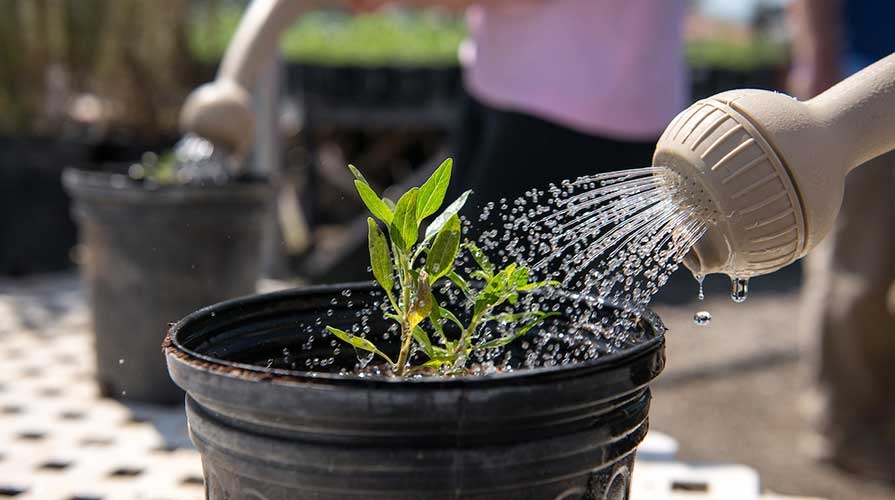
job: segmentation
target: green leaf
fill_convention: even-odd
[[[434,283],[440,278],[447,274],[452,268],[459,249],[461,234],[461,223],[458,216],[455,213],[447,222],[442,229],[437,235],[427,255],[425,267],[429,275],[429,282]]]
[[[419,189],[419,195],[417,199],[417,221],[419,222],[438,211],[442,204],[450,181],[452,169],[452,159],[448,158],[438,167],[432,175]]]
[[[529,269],[526,267],[518,267],[510,273],[510,279],[514,286],[515,287],[523,286],[528,284],[529,276]]]
[[[417,342],[420,346],[422,350],[431,360],[435,355],[431,341],[427,333],[421,328],[421,327],[417,326],[413,328],[412,335]]]
[[[417,291],[407,316],[407,320],[411,328],[413,328],[429,316],[435,303],[435,300],[430,287],[426,271],[420,271],[418,278]]]
[[[475,300],[473,311],[473,316],[478,316],[498,303],[500,299],[499,295],[495,293],[484,290],[479,293]]]
[[[474,243],[467,242],[462,245],[469,250],[472,257],[477,264],[489,277],[494,275],[494,267],[489,260],[483,251],[477,247]]]
[[[466,191],[456,200],[449,205],[442,213],[437,216],[427,228],[425,234],[425,240],[429,239],[437,234],[452,216],[457,214],[461,210],[472,191]]]
[[[394,201],[387,197],[383,197],[382,199],[385,204],[390,208],[393,213],[395,211],[396,205]]]
[[[480,270],[476,270],[471,273],[470,272],[470,277],[474,279],[478,279],[486,282],[492,278],[492,276],[484,271]]]
[[[464,294],[468,299],[472,294],[471,289],[464,279],[459,274],[452,270],[453,271],[448,272],[447,276]]]
[[[447,339],[443,329],[442,321],[443,321],[441,313],[442,307],[435,301],[429,315],[429,321],[442,343],[446,343]]]
[[[384,290],[393,303],[392,293],[394,285],[394,269],[387,239],[376,222],[372,217],[368,217],[368,242],[372,271],[376,280]]]
[[[363,202],[371,213],[377,218],[387,224],[391,223],[393,219],[392,211],[386,204],[372,189],[368,184],[360,180],[355,180],[354,183],[359,194]]]
[[[432,368],[436,370],[440,369],[446,365],[452,365],[455,361],[457,356],[445,356],[432,359],[419,367],[424,368]]]
[[[360,181],[364,183],[365,184],[369,185],[369,183],[358,169],[353,165],[349,164],[348,167],[352,174],[354,175],[355,179]]]
[[[474,346],[474,349],[484,349],[500,347],[504,346],[525,335],[535,326],[548,317],[559,315],[559,312],[533,312],[527,313],[536,316],[534,318],[517,330],[509,335],[504,336],[497,339]]]
[[[462,330],[465,328],[461,321],[454,315],[451,311],[444,308],[440,308],[439,313],[441,316],[445,317],[455,324],[459,328]]]
[[[409,251],[417,241],[419,232],[419,228],[416,217],[416,204],[419,188],[412,188],[403,195],[398,201],[390,227],[389,231],[393,240],[397,242],[404,251]]]
[[[383,358],[392,365],[396,364],[390,358],[376,347],[373,343],[366,339],[349,333],[331,326],[327,326],[326,329],[341,340],[351,345],[356,348],[369,352],[371,352]]]
[[[517,287],[517,291],[528,291],[549,286],[559,286],[560,282],[556,280],[542,280],[544,281],[528,283]]]

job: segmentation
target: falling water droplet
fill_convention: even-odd
[[[737,303],[741,303],[746,301],[748,296],[748,278],[736,277],[731,282],[732,287],[731,296],[732,300]]]
[[[707,311],[700,311],[694,314],[693,321],[697,326],[705,326],[709,325],[712,319],[711,314]]]
[[[698,284],[698,300],[700,301],[704,300],[705,296],[704,291],[704,276],[700,273],[696,273],[694,276]]]
[[[120,365],[123,365],[125,363],[125,359],[124,358],[120,358],[118,361],[119,366]]]

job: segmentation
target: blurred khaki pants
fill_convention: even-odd
[[[803,318],[814,387],[818,402],[817,423],[826,443],[828,458],[842,467],[867,476],[895,482],[895,154],[889,153],[858,168],[848,176],[843,206],[835,229],[807,259]]]

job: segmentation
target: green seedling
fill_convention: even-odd
[[[176,160],[173,152],[169,151],[159,156],[151,152],[144,153],[141,158],[141,161],[130,166],[128,174],[133,180],[146,181],[161,185],[169,185],[179,183],[176,175]]]
[[[358,349],[372,353],[387,362],[397,376],[426,371],[444,374],[462,373],[471,353],[477,350],[502,347],[523,336],[546,317],[556,314],[537,310],[507,312],[502,310],[506,305],[515,306],[521,294],[556,284],[552,281],[533,281],[529,268],[512,263],[498,270],[473,242],[463,242],[463,229],[459,214],[469,195],[469,190],[441,210],[451,177],[452,160],[447,158],[425,183],[406,192],[395,203],[379,197],[356,168],[349,166],[360,198],[373,216],[368,218],[368,242],[373,276],[386,295],[390,308],[388,316],[400,326],[400,348],[394,360],[369,340],[330,326],[326,329],[338,338]],[[461,315],[439,303],[432,290],[445,280],[461,292],[471,310],[469,315]],[[489,321],[513,325],[512,331],[497,338],[480,340],[477,334]],[[454,267],[460,252],[467,252],[478,268],[464,278]],[[412,352],[422,353],[419,364],[411,366]],[[444,328],[450,324],[460,333],[449,335]],[[461,321],[460,316],[469,316],[468,322]]]

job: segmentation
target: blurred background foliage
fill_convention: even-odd
[[[190,0],[6,0],[0,22],[0,55],[4,62],[0,68],[0,133],[8,135],[45,136],[62,134],[80,121],[88,121],[101,127],[118,126],[146,135],[154,135],[173,126],[184,93],[194,85],[193,59],[187,44]]]
[[[179,106],[190,89],[211,78],[248,0],[5,0],[0,30],[0,135],[27,137],[82,135],[101,137],[113,134],[150,139],[175,134]],[[332,9],[307,14],[283,36],[281,47],[286,62],[338,66],[381,66],[385,65],[448,66],[457,64],[457,48],[467,33],[462,17],[438,11],[405,11],[394,9],[356,17],[343,10]],[[776,38],[750,32],[747,36],[718,36],[715,27],[707,36],[703,33],[688,42],[687,55],[693,68],[719,68],[736,71],[786,66],[786,43]]]
[[[308,13],[283,35],[281,47],[284,58],[289,61],[321,64],[373,66],[388,64],[443,65],[457,64],[457,48],[466,35],[466,27],[461,17],[437,11],[406,11],[392,9],[356,17],[342,10],[326,10]],[[197,3],[194,8],[190,33],[190,49],[196,58],[207,63],[214,63],[222,56],[242,14],[242,7],[238,2],[212,5]]]

